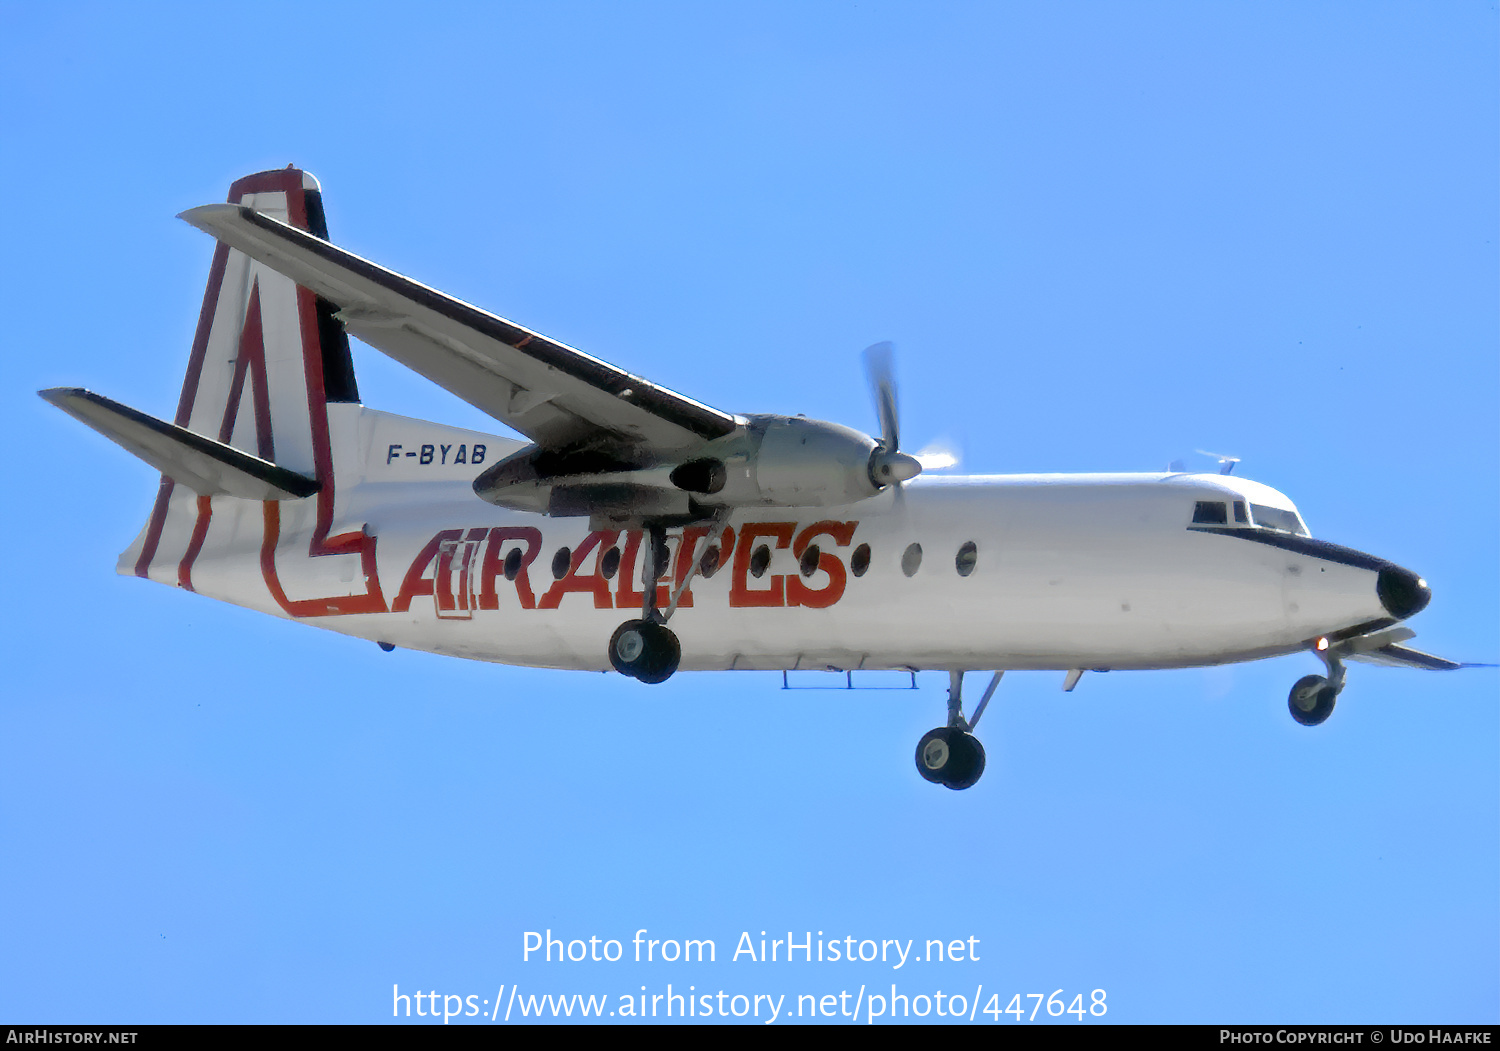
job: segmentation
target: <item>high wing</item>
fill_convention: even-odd
[[[349,332],[551,451],[598,451],[644,463],[669,459],[735,432],[741,421],[368,261],[312,235],[239,204],[213,204],[184,211],[179,217],[335,304]]]

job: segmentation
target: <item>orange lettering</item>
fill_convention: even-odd
[[[819,550],[817,569],[827,574],[830,580],[825,587],[817,589],[809,588],[797,574],[786,577],[786,593],[787,605],[826,608],[838,601],[846,587],[847,573],[843,562],[834,554]],[[839,547],[847,547],[852,539],[857,522],[819,521],[801,531],[793,544],[792,553],[799,562],[814,538],[825,535],[832,538]]]
[[[641,609],[644,603],[645,593],[634,586],[634,581],[639,575],[636,569],[636,564],[643,538],[642,530],[632,530],[627,533],[618,573],[616,608],[625,609]],[[656,604],[659,609],[665,609],[670,602],[670,595],[666,584],[660,582],[657,587],[657,599]]]
[[[491,529],[481,568],[479,606],[483,610],[499,609],[496,578],[504,574],[504,561],[500,553],[506,541],[521,541],[525,546],[514,580],[515,587],[522,609],[535,609],[536,601],[529,579],[528,568],[540,552],[542,541],[541,533],[536,527],[500,527]]]
[[[462,544],[456,542],[440,544],[433,581],[436,601],[439,616],[456,611],[461,611],[468,616],[472,616],[471,598],[472,590],[472,557],[488,530],[481,528],[469,529]]]
[[[771,575],[768,590],[750,589],[747,579],[756,538],[775,538],[777,550],[789,547],[795,526],[793,522],[746,523],[740,529],[734,557],[728,605],[733,608],[750,607],[780,607],[784,605],[784,577],[779,574]]]
[[[675,571],[673,577],[674,586],[681,586],[687,576],[697,554],[698,542],[708,535],[708,527],[692,526],[684,530],[678,544]],[[689,608],[693,606],[693,599],[691,587],[684,589],[679,600],[678,608]]]
[[[569,570],[563,578],[556,581],[542,598],[538,608],[547,609],[557,609],[565,593],[583,592],[593,594],[595,609],[607,609],[611,607],[609,584],[600,569],[599,562],[603,552],[613,545],[619,535],[619,531],[593,531],[573,553]],[[586,574],[578,572],[584,559],[596,549],[594,572]]]
[[[413,598],[419,596],[429,596],[434,594],[434,579],[425,575],[428,566],[432,564],[443,541],[457,541],[463,534],[463,529],[441,530],[424,547],[414,560],[405,576],[400,590],[392,603],[391,612],[407,612]]]

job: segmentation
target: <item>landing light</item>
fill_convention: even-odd
[[[1325,637],[1320,637],[1316,642],[1315,649],[1320,652],[1326,651],[1329,647],[1329,640]]]

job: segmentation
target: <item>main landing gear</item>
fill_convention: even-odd
[[[930,731],[918,742],[915,759],[918,772],[926,780],[956,790],[967,789],[977,782],[985,769],[986,758],[984,749],[972,732],[999,683],[1004,672],[995,673],[970,721],[963,716],[961,694],[963,671],[951,671],[950,676],[947,725]]]
[[[626,621],[615,630],[609,644],[609,658],[616,671],[645,683],[654,684],[663,682],[675,672],[680,661],[681,649],[675,634],[665,626],[666,618],[656,606],[657,583],[666,568],[665,529],[659,526],[651,526],[646,531],[647,543],[642,562],[643,606],[641,618]]]
[[[681,647],[676,635],[665,625],[676,610],[681,597],[701,567],[714,539],[718,537],[727,519],[727,512],[714,517],[703,552],[694,560],[673,591],[666,611],[657,608],[657,587],[669,564],[664,526],[647,526],[647,549],[642,560],[643,607],[641,617],[624,622],[614,631],[609,644],[609,659],[615,670],[644,683],[655,684],[666,681],[678,668],[681,656]]]
[[[1295,721],[1304,726],[1319,726],[1333,713],[1337,697],[1344,687],[1344,667],[1339,657],[1333,653],[1326,639],[1320,639],[1314,646],[1313,652],[1323,661],[1328,671],[1328,676],[1309,675],[1299,679],[1290,692],[1288,702],[1289,711]]]
[[[616,629],[610,641],[610,660],[616,671],[648,684],[662,683],[675,672],[680,661],[681,649],[675,634],[663,624],[653,619],[628,620]]]

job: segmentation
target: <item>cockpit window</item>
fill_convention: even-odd
[[[1191,526],[1205,526],[1210,527],[1231,525],[1229,508],[1232,502],[1233,526],[1284,533],[1304,537],[1311,536],[1297,512],[1259,504],[1249,503],[1241,499],[1230,501],[1203,500],[1195,503]]]
[[[1192,520],[1194,524],[1217,524],[1222,525],[1228,523],[1227,507],[1225,503],[1214,501],[1198,501],[1195,506],[1194,516]]]
[[[1267,529],[1302,536],[1309,535],[1298,516],[1292,512],[1252,503],[1251,508],[1256,526]]]

